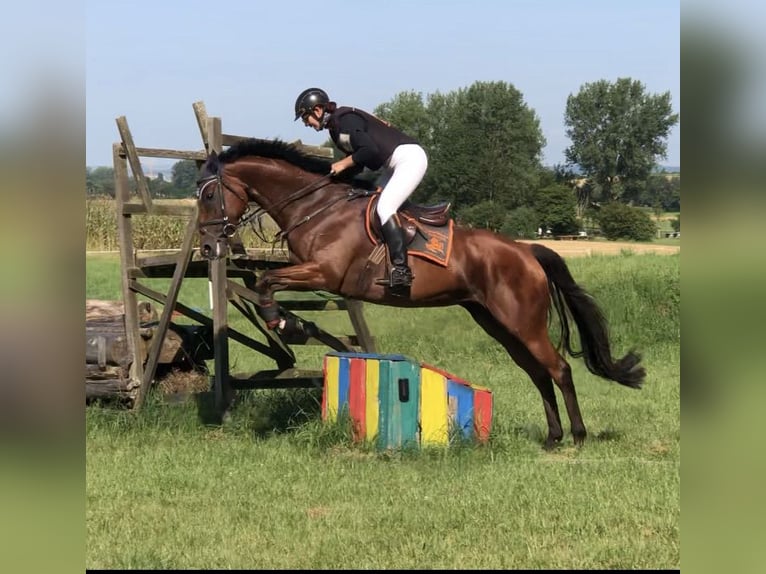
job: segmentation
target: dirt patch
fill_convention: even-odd
[[[173,368],[172,371],[157,381],[159,388],[164,395],[187,394],[209,391],[210,383],[208,375],[194,371],[190,371],[184,372]]]
[[[555,251],[565,257],[586,256],[603,254],[604,255],[617,255],[624,251],[631,251],[638,254],[647,253],[653,253],[669,255],[680,252],[680,246],[629,243],[625,242],[582,240],[571,241],[557,240],[518,240],[525,243],[539,243]]]

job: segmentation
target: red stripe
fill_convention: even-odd
[[[477,439],[481,442],[485,442],[488,440],[492,421],[492,396],[491,392],[484,390],[474,389],[474,428]]]
[[[351,418],[353,422],[354,436],[354,440],[358,441],[364,439],[366,435],[366,363],[364,359],[358,359],[350,358],[349,389],[349,409]]]

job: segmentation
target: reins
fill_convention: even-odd
[[[240,227],[250,223],[256,236],[264,242],[275,244],[280,241],[284,242],[290,232],[309,221],[342,200],[350,200],[365,194],[352,188],[345,196],[339,196],[299,220],[284,230],[278,231],[270,241],[263,236],[261,226],[261,234],[255,227],[254,219],[258,218],[260,224],[260,216],[272,210],[275,217],[288,205],[320,189],[329,183],[336,172],[331,172],[313,181],[282,199],[269,205],[268,209],[260,206],[251,211],[249,206],[237,224],[230,223],[225,211],[223,199],[223,188],[231,191],[238,199],[243,200],[230,186],[225,183],[219,173],[199,181],[198,183],[205,183],[199,189],[198,198],[206,187],[216,179],[221,201],[221,218],[205,222],[199,226],[204,227],[222,224],[222,233],[228,237],[233,236]]]

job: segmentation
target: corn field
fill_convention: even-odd
[[[182,216],[132,215],[134,243],[135,249],[180,249],[189,218]],[[86,251],[113,251],[119,249],[115,203],[114,199],[107,197],[88,197],[86,201]],[[241,230],[241,238],[245,247],[266,247],[271,245],[259,239],[249,226]],[[262,236],[271,240],[279,229],[270,219],[264,218]],[[195,201],[193,200],[175,200],[179,202]],[[195,237],[195,248],[199,239]]]

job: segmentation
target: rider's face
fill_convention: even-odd
[[[322,106],[315,106],[311,113],[306,114],[301,118],[305,126],[313,127],[316,131],[320,131],[323,129],[320,120],[323,115],[323,110]]]

